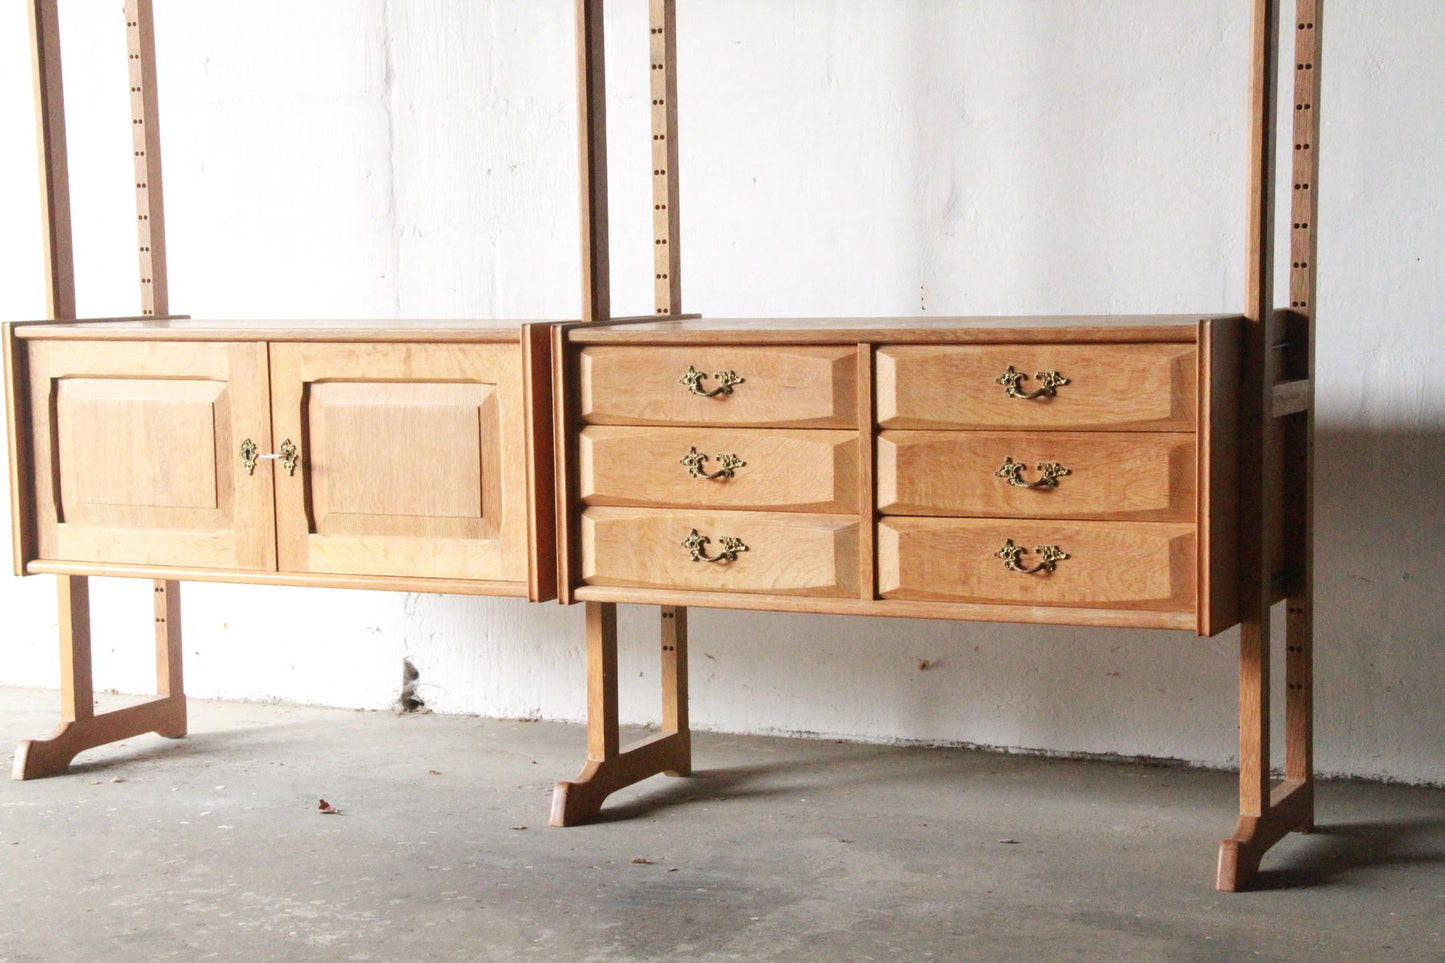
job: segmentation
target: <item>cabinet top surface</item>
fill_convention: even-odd
[[[543,321],[479,319],[394,319],[286,320],[165,318],[161,319],[100,319],[63,322],[25,322],[15,324],[15,335],[20,338],[94,340],[219,340],[242,341],[409,341],[507,343],[518,341],[521,327],[526,324],[550,324],[555,322]]]
[[[760,343],[791,344],[884,341],[892,343],[1107,342],[1195,342],[1201,321],[1236,321],[1239,316],[1223,314],[1178,314],[1168,315],[929,317],[742,319],[691,318],[633,323],[603,323],[570,327],[567,339],[578,344],[645,343]]]

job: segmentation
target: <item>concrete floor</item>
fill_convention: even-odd
[[[598,824],[563,831],[546,827],[551,784],[579,770],[586,742],[577,726],[192,701],[192,736],[176,743],[150,736],[84,754],[66,777],[0,784],[0,963],[61,960],[519,960],[1003,960],[1445,959],[1445,791],[1333,782],[1320,787],[1320,833],[1288,839],[1269,856],[1261,891],[1227,896],[1211,889],[1216,842],[1232,830],[1235,782],[1227,773],[710,734],[695,737],[696,777],[658,778],[617,795]],[[0,688],[0,738],[6,746],[52,728],[55,693]],[[343,810],[341,816],[318,813],[321,797]]]

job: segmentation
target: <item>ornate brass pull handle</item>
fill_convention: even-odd
[[[1056,462],[1039,463],[1036,469],[1042,473],[1040,478],[1032,482],[1023,481],[1022,474],[1026,466],[1007,456],[1002,466],[994,473],[1009,486],[1030,489],[1058,487],[1058,479],[1071,474],[1071,470]]]
[[[299,461],[299,449],[289,438],[283,441],[277,454],[262,454],[252,439],[246,438],[241,445],[240,454],[248,475],[254,474],[255,469],[260,460],[279,460],[288,474],[294,476]]]
[[[733,387],[738,384],[744,383],[745,379],[730,370],[713,373],[712,377],[719,382],[717,387],[709,391],[703,389],[701,383],[707,376],[690,365],[686,373],[679,379],[679,383],[687,387],[690,393],[702,397],[713,397],[729,395],[733,393]]]
[[[1035,547],[1034,551],[1040,555],[1040,561],[1032,568],[1025,568],[1019,561],[1026,552],[1025,548],[1015,545],[1012,539],[1008,539],[994,555],[1004,561],[1004,565],[1007,570],[1027,575],[1052,573],[1056,568],[1058,562],[1071,557],[1055,545]]]
[[[1028,376],[1018,371],[1011,364],[995,383],[1004,386],[1008,397],[1029,400],[1044,398],[1052,398],[1056,396],[1058,387],[1069,384],[1070,380],[1056,371],[1048,371],[1036,372],[1034,377],[1040,381],[1040,387],[1031,392],[1025,393],[1020,387],[1022,382],[1028,380]]]
[[[736,470],[747,465],[735,454],[719,454],[715,457],[721,465],[717,471],[708,474],[704,469],[708,456],[698,452],[694,445],[680,461],[688,470],[690,477],[711,480],[724,480],[733,478]]]
[[[681,545],[688,550],[692,562],[729,563],[736,561],[739,554],[750,549],[739,539],[727,535],[719,538],[722,550],[717,556],[707,556],[705,547],[711,542],[708,537],[700,535],[694,528]]]

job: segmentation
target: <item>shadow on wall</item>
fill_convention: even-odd
[[[1408,780],[1445,784],[1445,763],[1439,751],[1439,735],[1445,726],[1445,599],[1438,576],[1445,564],[1445,485],[1438,467],[1445,459],[1445,431],[1437,429],[1368,431],[1324,428],[1317,431],[1316,494],[1317,704],[1323,765],[1340,772],[1396,776]],[[1413,779],[1392,761],[1412,758],[1420,769]]]

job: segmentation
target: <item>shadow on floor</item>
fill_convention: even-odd
[[[1390,821],[1343,823],[1317,827],[1314,833],[1302,837],[1297,850],[1289,857],[1290,865],[1262,869],[1253,889],[1266,890],[1326,886],[1353,872],[1391,866],[1445,866],[1445,817]]]

